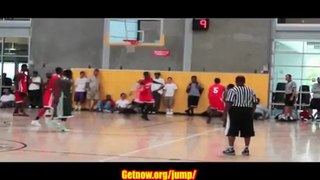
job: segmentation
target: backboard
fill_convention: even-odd
[[[165,37],[163,31],[163,19],[155,19],[139,18],[137,19],[109,19],[109,34],[106,34],[105,37],[106,44],[112,46],[126,46],[127,44],[124,40],[135,40],[139,41],[138,46],[165,46]]]

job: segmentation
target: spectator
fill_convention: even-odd
[[[167,80],[167,81],[164,87],[165,104],[167,109],[166,112],[167,115],[173,115],[173,109],[174,101],[175,91],[178,89],[175,83],[172,82],[172,77],[168,77]]]
[[[313,109],[316,109],[319,113],[320,111],[320,77],[317,78],[317,83],[313,84],[312,86],[312,90],[311,90],[313,94],[313,97],[310,104],[309,114],[312,115],[313,113]],[[310,117],[311,119],[311,116]]]
[[[93,111],[95,106],[96,106],[97,102],[99,99],[99,93],[100,89],[99,82],[99,69],[95,69],[93,72],[93,76],[91,76],[88,80],[88,91],[87,98],[90,102],[90,111]]]
[[[113,112],[115,108],[115,103],[111,96],[112,95],[107,95],[105,100],[100,101],[99,100],[97,105],[98,107],[98,111],[101,112],[105,111],[108,112]]]
[[[7,89],[11,92],[12,85],[13,83],[11,78],[8,78],[6,73],[3,73],[2,76],[2,86],[6,86],[2,88],[2,92],[4,95],[4,90]]]
[[[202,93],[204,89],[200,83],[198,81],[196,76],[192,76],[191,78],[191,82],[188,86],[186,91],[188,94],[188,108],[185,112],[190,116],[190,115],[194,115],[194,108],[197,108],[199,101],[200,96]]]
[[[41,100],[42,96],[41,89],[42,80],[40,76],[39,76],[37,71],[33,71],[33,74],[31,78],[30,79],[30,83],[28,88],[29,90],[29,96],[30,104],[31,108],[39,108],[41,105]]]
[[[286,120],[291,121],[295,120],[294,119],[292,116],[292,109],[295,103],[296,97],[296,90],[297,86],[295,82],[293,81],[292,80],[292,76],[289,74],[288,73],[285,77],[285,78],[287,81],[285,88],[285,102],[284,113]],[[283,118],[282,120],[284,120]]]
[[[0,101],[0,108],[10,108],[14,107],[15,103],[15,96],[13,94],[12,95],[8,89],[4,89],[4,94],[1,96]]]
[[[135,112],[132,108],[130,101],[127,100],[127,94],[123,93],[121,93],[120,98],[115,104],[116,104],[116,109],[114,109],[120,113],[127,114],[135,113]]]
[[[74,100],[76,104],[75,106],[75,110],[77,110],[81,111],[82,107],[86,101],[86,92],[88,84],[88,80],[85,76],[85,72],[83,71],[81,71],[80,74],[80,78],[75,81],[75,93]]]
[[[157,72],[153,75],[155,75],[155,78],[152,80],[158,83],[152,83],[151,89],[153,97],[155,101],[153,111],[153,113],[158,113],[160,107],[162,94],[163,94],[163,89],[162,91],[163,86],[165,83],[164,79],[161,78],[161,73],[159,72]]]
[[[257,98],[257,103],[254,115],[254,119],[257,120],[262,120],[269,119],[270,117],[270,113],[268,108],[260,104],[260,100],[261,99]]]

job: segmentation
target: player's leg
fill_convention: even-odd
[[[29,117],[27,116],[29,116],[25,111],[26,105],[27,107],[28,98],[27,94],[21,94],[23,100],[21,104],[20,108],[19,112],[20,110],[21,116]]]

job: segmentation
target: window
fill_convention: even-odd
[[[274,62],[275,60],[275,66],[302,66],[303,59],[303,55],[301,54],[282,54],[279,53],[275,54],[274,59],[275,57]]]
[[[320,24],[320,19],[318,18],[279,18],[278,20],[278,24]]]
[[[28,38],[12,37],[8,38],[4,38],[4,55],[28,55]]]
[[[138,40],[138,20],[126,19],[122,20],[111,20],[110,23],[110,42],[113,43],[121,43],[126,39],[134,40]]]

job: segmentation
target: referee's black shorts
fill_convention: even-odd
[[[229,136],[235,136],[233,137],[239,136],[239,132],[241,137],[251,137],[255,135],[253,123],[253,108],[243,107],[232,107],[229,112],[229,117],[226,129],[226,135]]]

